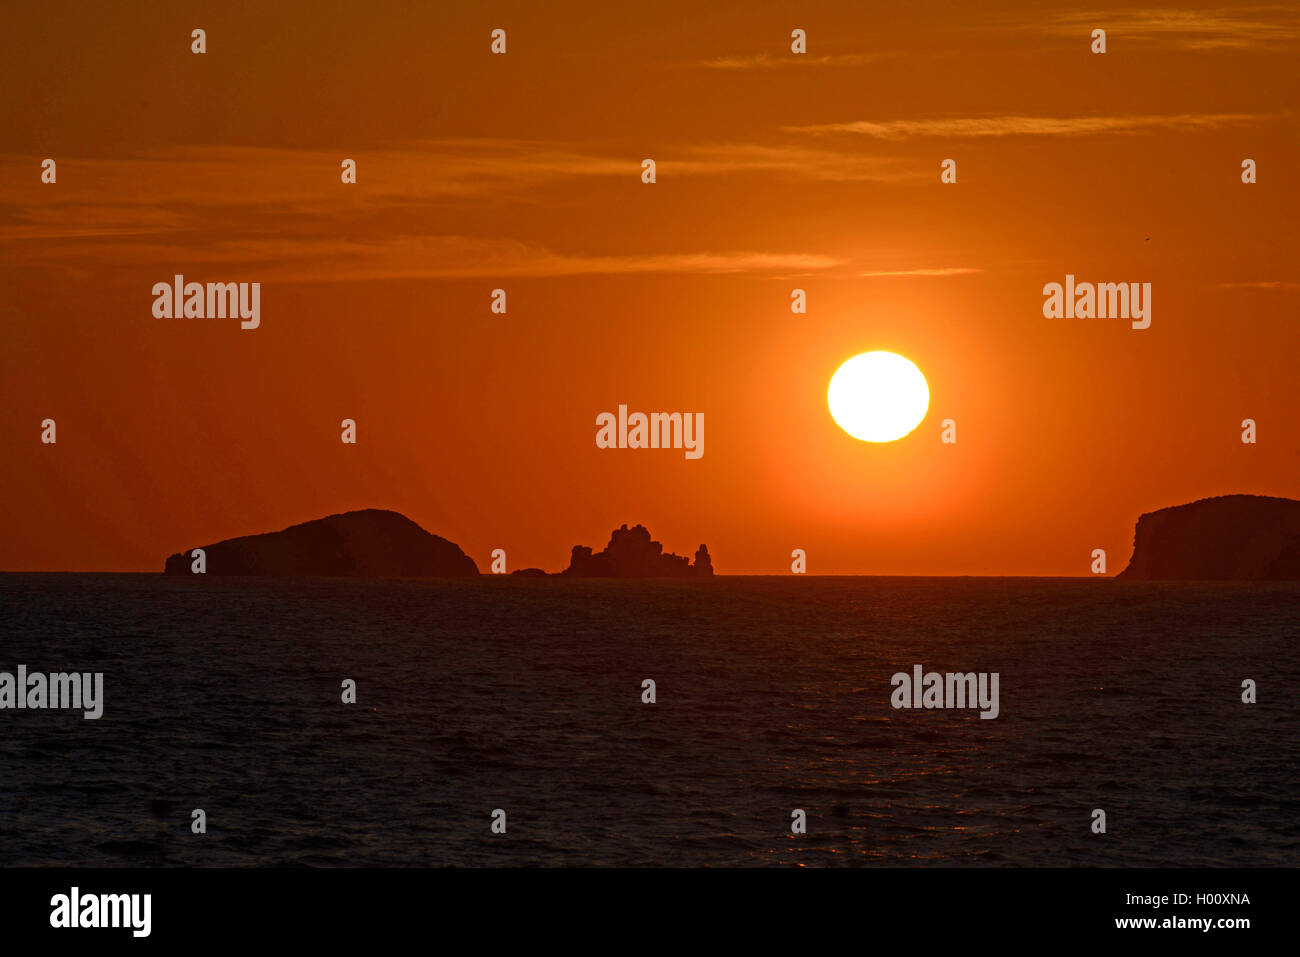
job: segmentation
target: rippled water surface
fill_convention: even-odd
[[[1300,586],[1292,584],[1189,584],[1037,579],[729,578],[700,583],[484,579],[471,582],[191,579],[146,575],[0,575],[0,670],[105,672],[105,716],[94,722],[68,711],[0,711],[0,864],[9,865],[1140,865],[1300,865]],[[891,709],[891,676],[920,662],[927,670],[1000,672],[1000,717],[981,721],[976,711]],[[190,809],[206,810],[208,834],[190,834]],[[807,810],[808,834],[789,833],[793,808]],[[1090,833],[1092,809],[1106,809],[1108,834]],[[1241,703],[1242,679],[1258,681],[1259,703]],[[357,681],[358,704],[340,703],[342,679]],[[489,833],[494,808],[507,811],[507,834]],[[640,703],[644,678],[657,682],[657,704]]]

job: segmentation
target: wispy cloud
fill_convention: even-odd
[[[886,270],[861,272],[858,276],[866,278],[921,277],[944,277],[982,273],[984,269],[971,267],[943,267],[939,268],[924,268],[905,270]]]
[[[438,279],[488,277],[492,276],[535,278],[582,275],[673,274],[803,273],[824,270],[841,264],[839,259],[815,254],[747,251],[630,254],[606,256],[559,252],[537,243],[458,236],[401,237],[378,243],[333,242],[325,244],[272,242],[247,244],[231,251],[243,259],[267,261],[271,278],[302,281],[415,278]],[[322,276],[319,263],[329,262],[328,275]]]
[[[1278,290],[1289,290],[1300,289],[1300,281],[1286,280],[1263,280],[1259,281],[1246,281],[1222,283],[1218,284],[1220,288],[1231,289],[1255,289]]]
[[[316,282],[403,279],[465,279],[487,277],[542,278],[587,275],[679,274],[708,275],[743,274],[766,275],[803,275],[843,266],[841,259],[815,253],[738,250],[602,255],[558,251],[541,243],[458,235],[395,236],[371,241],[291,237],[223,241],[187,248],[183,258],[186,271],[215,270],[224,278]],[[37,260],[52,263],[93,261],[101,267],[122,268],[153,262],[172,268],[178,263],[176,246],[162,243],[89,244],[73,241],[36,255]]]
[[[0,204],[24,208],[32,237],[34,221],[68,222],[68,211],[75,205],[105,228],[137,228],[181,223],[183,216],[169,210],[192,207],[278,204],[282,208],[323,207],[338,210],[341,199],[364,198],[366,203],[408,205],[452,199],[534,201],[539,189],[581,181],[638,183],[643,156],[587,153],[544,142],[493,139],[416,142],[400,148],[362,152],[243,147],[179,148],[122,159],[61,159],[58,189],[44,191],[35,203],[28,185],[39,166],[40,157],[0,157]],[[887,181],[916,178],[916,170],[899,159],[804,145],[727,142],[666,146],[654,154],[660,178],[675,176],[705,177],[761,172],[806,180]],[[358,184],[340,195],[340,163],[345,157],[357,160]],[[145,221],[130,210],[153,206]]]
[[[854,66],[874,62],[898,54],[875,52],[832,54],[816,56],[805,54],[793,54],[775,55],[767,53],[728,56],[699,61],[690,65],[709,69],[738,71],[764,69],[805,68],[812,66]]]
[[[1104,28],[1110,38],[1120,37],[1167,44],[1181,49],[1199,51],[1218,49],[1281,49],[1300,42],[1300,10],[1293,6],[1244,6],[1237,8],[1216,8],[1196,10],[1162,8],[1152,9],[1075,12],[1060,14],[1047,23],[1046,32],[1062,36],[1087,36],[1093,28]]]
[[[378,244],[338,244],[322,252],[336,262],[329,278],[336,280],[367,278],[466,278],[494,276],[536,278],[583,275],[676,274],[722,275],[727,274],[804,274],[841,266],[840,259],[816,254],[751,251],[660,253],[602,256],[558,252],[537,244],[458,237],[419,237]],[[320,280],[318,270],[294,268],[292,250],[281,278],[301,280]],[[305,261],[319,260],[322,251],[310,246],[302,250]],[[284,249],[272,249],[277,257],[284,255]]]
[[[1027,136],[1079,136],[1116,133],[1125,134],[1167,130],[1207,130],[1268,120],[1272,114],[1222,114],[1126,115],[1114,116],[1045,117],[1018,115],[970,117],[945,117],[915,120],[857,121],[790,127],[786,131],[813,134],[847,133],[894,141],[917,137],[944,137],[949,138]]]
[[[795,144],[767,145],[748,143],[731,143],[684,148],[675,155],[665,154],[659,170],[670,174],[675,171],[688,175],[718,175],[742,173],[769,173],[797,179],[839,181],[876,181],[887,182],[926,178],[930,174],[902,158],[872,155],[853,150],[835,150]]]
[[[668,252],[628,250],[619,235],[615,254],[590,255],[581,248],[558,249],[542,211],[640,190],[641,154],[600,155],[541,142],[488,139],[427,142],[360,154],[323,150],[187,147],[122,159],[60,159],[57,187],[33,187],[38,157],[0,158],[0,247],[9,261],[74,270],[125,269],[148,262],[175,263],[179,249],[193,268],[208,266],[257,278],[313,281],[644,273],[802,275],[848,265],[816,250],[756,249],[742,239],[736,248],[707,247]],[[659,182],[748,175],[806,181],[912,181],[927,175],[916,164],[855,149],[739,142],[683,145],[656,152]],[[476,213],[469,221],[516,221],[519,231],[493,226],[491,236],[477,238],[466,224],[467,209]],[[339,183],[344,155],[358,162],[356,186]],[[611,248],[596,235],[588,248]]]
[[[254,204],[272,197],[281,203],[314,202],[339,186],[340,163],[346,156],[358,162],[358,193],[370,200],[384,198],[411,201],[525,191],[544,184],[577,178],[638,176],[641,158],[588,154],[544,143],[497,139],[447,139],[363,152],[247,147],[181,147],[120,159],[61,159],[57,194],[44,201],[58,202],[65,194],[108,198],[147,196],[160,203],[228,205],[241,199]],[[4,183],[19,184],[32,167],[32,157],[5,157],[0,169],[15,176],[0,183],[0,201],[7,199]]]

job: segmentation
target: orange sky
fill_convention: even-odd
[[[0,477],[0,570],[156,570],[178,549],[361,507],[391,507],[462,546],[486,571],[492,548],[506,548],[509,567],[563,568],[573,543],[602,546],[615,525],[638,521],[678,554],[707,541],[719,573],[788,573],[792,547],[807,550],[809,574],[1088,574],[1092,548],[1106,548],[1113,573],[1127,562],[1138,513],[1218,493],[1298,494],[1298,190],[1300,13],[1284,7],[1146,10],[1084,6],[819,3],[484,4],[288,3],[14,5],[0,13]],[[881,447],[852,440],[828,416],[825,387],[842,360],[878,348],[912,358],[930,380],[931,412],[910,437]],[[262,282],[262,327],[244,332],[235,321],[154,319],[151,286],[180,272],[190,280]],[[623,403],[634,410],[704,412],[706,455],[596,448],[595,417]],[[1152,283],[1151,329],[1116,321],[1043,318],[1042,286],[1072,273],[1082,280]],[[808,290],[808,315],[790,314],[790,291]],[[808,31],[808,55],[788,52],[794,27]],[[358,160],[358,184],[340,184],[342,158]],[[340,443],[340,420],[358,421],[358,445]],[[43,418],[58,421],[58,445],[40,444]],[[1258,420],[1259,444],[1239,441],[1244,417]],[[957,159],[958,183],[940,184],[940,161]],[[58,184],[39,182],[44,157],[58,160]],[[488,311],[494,287],[507,289],[508,314]],[[939,443],[942,419],[957,420],[958,444]],[[488,52],[495,27],[507,30],[507,55]],[[1093,28],[1107,29],[1108,53],[1089,52]],[[1244,157],[1258,161],[1258,184],[1240,183]],[[192,28],[207,30],[208,53],[190,53]],[[644,157],[659,163],[654,186],[639,180]]]

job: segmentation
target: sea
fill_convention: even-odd
[[[166,577],[158,574],[0,574],[0,672],[103,672],[103,717],[89,721],[77,710],[0,710],[0,866],[761,867],[1300,866],[1300,583],[1168,583],[1036,578],[724,577],[706,581],[571,580],[489,576],[468,580],[377,580]],[[987,720],[975,708],[893,708],[894,674],[928,671],[999,674],[999,715]]]

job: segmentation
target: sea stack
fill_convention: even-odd
[[[648,530],[639,524],[630,528],[625,524],[612,532],[610,541],[603,551],[596,553],[588,546],[573,546],[570,565],[560,574],[579,577],[650,578],[672,578],[709,577],[714,574],[707,546],[701,544],[696,552],[694,565],[688,557],[663,552],[663,544],[652,540]]]

